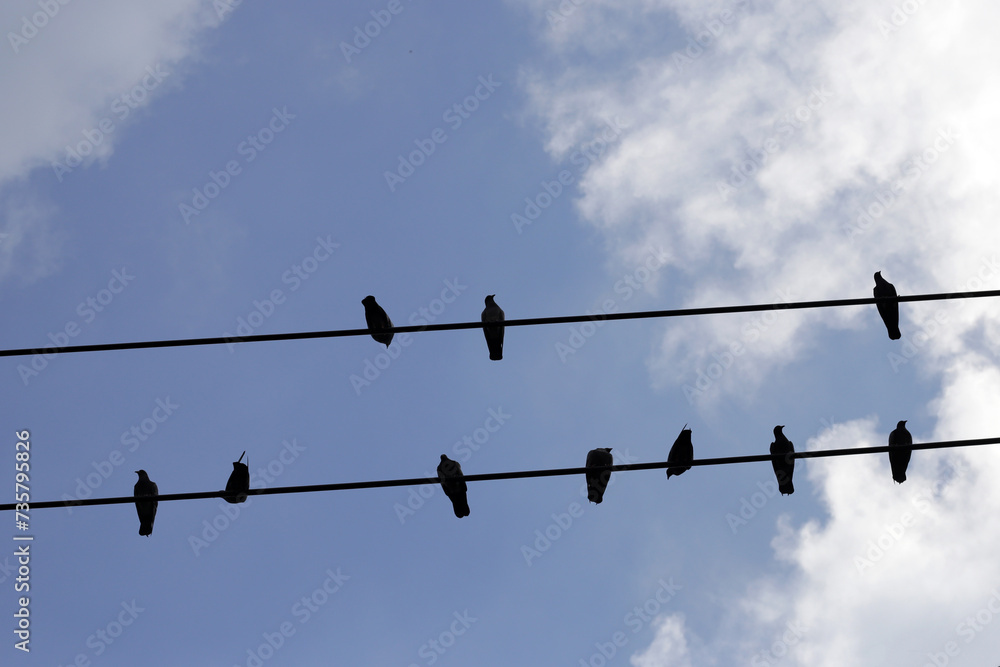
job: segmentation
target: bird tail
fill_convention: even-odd
[[[496,351],[490,350],[490,359],[495,361],[502,360],[502,350],[496,350]]]
[[[152,533],[153,527],[152,523],[142,522],[140,526],[139,532],[140,536],[150,536]]]
[[[894,331],[889,332],[889,338],[892,340],[897,340],[901,338],[901,333],[898,327],[899,326],[897,326]]]
[[[790,495],[794,493],[794,489],[793,484],[790,480],[786,483],[779,484],[779,490],[782,495]]]

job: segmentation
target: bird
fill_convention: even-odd
[[[142,536],[148,536],[152,533],[158,501],[154,500],[150,501],[139,501],[138,498],[142,496],[154,496],[159,495],[157,485],[149,479],[147,472],[143,470],[136,471],[139,478],[134,487],[135,504],[140,524],[139,534]]]
[[[456,518],[461,518],[471,515],[467,499],[467,485],[464,479],[453,479],[463,475],[460,464],[456,461],[450,459],[443,453],[437,469],[438,478],[447,497],[451,500]]]
[[[365,308],[365,312],[366,322],[369,330],[376,330],[392,328],[393,326],[392,322],[382,307],[377,304],[374,296],[368,295],[361,301]],[[393,338],[393,332],[388,333],[372,334],[372,338],[376,341],[383,344],[388,348]]]
[[[502,360],[504,329],[502,324],[498,326],[484,326],[483,329],[490,355],[490,360]],[[488,295],[485,299],[485,307],[482,312],[481,319],[484,324],[488,322],[504,322],[504,311],[495,303],[494,299],[495,295]]]
[[[250,484],[250,476],[247,464],[241,463],[242,459],[246,452],[244,451],[240,458],[237,462],[233,462],[233,471],[230,476],[225,489],[227,494],[223,499],[232,504],[243,503],[247,498],[247,494]]]
[[[691,438],[691,431],[685,423],[684,427],[670,449],[667,459],[667,463],[685,463],[693,460],[693,446]],[[686,466],[678,466],[668,467],[666,474],[668,479],[672,476],[679,475],[690,469],[690,465]]]
[[[876,302],[878,311],[886,327],[890,340],[900,339],[898,302],[894,300]],[[876,299],[888,299],[898,296],[895,287],[881,276],[881,272],[877,271],[874,275],[876,285],[873,290],[873,294]]]
[[[601,503],[611,475],[611,470],[587,470],[586,475],[588,494],[588,500],[597,504]],[[613,458],[610,452],[613,448],[594,448],[587,453],[586,468],[601,468],[613,465]]]
[[[792,479],[794,468],[794,458],[786,455],[794,453],[793,443],[782,433],[783,425],[774,426],[774,433],[775,441],[770,444],[770,453],[772,457],[772,464],[781,495],[789,495],[795,492]]]
[[[906,420],[900,420],[897,425],[896,429],[891,432],[888,439],[890,464],[893,478],[895,482],[902,483],[906,481],[906,471],[912,451],[909,447],[912,443],[912,436],[905,427]]]

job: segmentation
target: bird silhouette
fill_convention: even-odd
[[[781,495],[789,495],[794,493],[793,481],[794,459],[788,455],[794,453],[793,443],[782,433],[783,425],[774,426],[774,433],[775,441],[770,444],[770,453],[772,457],[772,464]]]
[[[246,452],[244,451],[238,461],[233,463],[233,470],[227,482],[226,489],[227,494],[223,499],[232,504],[243,503],[247,498],[247,494],[250,484],[250,476],[247,464],[241,463],[242,459]]]
[[[898,301],[888,299],[898,296],[894,285],[885,280],[879,271],[874,274],[875,284],[873,291],[874,298],[888,300],[876,302],[878,311],[886,327],[890,340],[896,340],[900,338]]]
[[[896,429],[891,432],[888,439],[890,464],[893,478],[895,482],[902,483],[906,481],[906,471],[912,451],[909,447],[912,443],[912,436],[905,427],[906,420],[900,420],[897,425]]]
[[[135,504],[140,524],[139,534],[142,536],[148,536],[152,533],[158,501],[154,500],[150,501],[141,501],[137,499],[143,496],[154,496],[158,495],[158,488],[156,484],[150,480],[145,469],[136,471],[139,477],[134,487]]]
[[[451,500],[456,518],[461,518],[471,515],[467,499],[467,483],[461,478],[463,474],[460,464],[456,461],[450,459],[443,453],[437,469],[438,478],[447,497]]]
[[[498,326],[484,326],[483,330],[489,350],[491,360],[502,360],[504,329],[502,324]],[[485,299],[486,306],[482,312],[481,319],[484,324],[488,322],[504,322],[504,311],[495,303],[494,299],[495,295],[488,295]]]
[[[691,431],[686,424],[674,442],[669,452],[667,459],[667,463],[673,463],[682,464],[691,461],[694,457],[691,436]],[[672,476],[679,475],[690,469],[690,465],[686,466],[678,466],[668,467],[666,474],[668,479]]]
[[[586,468],[599,468],[595,471],[587,470],[586,479],[588,491],[588,498],[592,503],[600,504],[611,476],[611,471],[599,469],[613,464],[613,458],[610,452],[613,448],[596,448],[588,452],[586,463]]]
[[[369,330],[376,330],[392,328],[393,326],[392,322],[382,307],[377,304],[374,296],[368,295],[361,301],[365,308],[365,312],[366,322]],[[390,345],[394,334],[390,332],[386,333],[372,334],[372,338],[376,341],[383,344],[387,347]]]

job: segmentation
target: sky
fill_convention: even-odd
[[[397,325],[477,321],[488,293],[513,318],[870,296],[876,270],[905,294],[1000,288],[998,7],[982,1],[515,0],[439,7],[411,0],[366,3],[11,0],[0,5],[0,287],[4,349],[365,327],[362,298],[373,294]],[[1000,655],[999,457],[992,447],[914,452],[905,484],[894,484],[884,454],[798,461],[793,496],[779,496],[768,463],[695,468],[668,481],[661,470],[614,474],[601,505],[588,504],[583,476],[469,483],[470,516],[458,520],[438,485],[253,497],[239,506],[216,499],[161,502],[151,537],[140,537],[132,504],[31,510],[27,531],[8,512],[7,547],[0,550],[0,604],[8,615],[3,665],[126,665],[662,665],[985,665]],[[130,496],[140,468],[166,493],[220,490],[245,449],[255,488],[432,476],[442,453],[459,461],[465,474],[582,466],[590,448],[610,447],[617,463],[661,461],[686,423],[698,458],[767,453],[777,423],[799,451],[883,445],[900,419],[918,442],[997,436],[1000,318],[991,299],[901,304],[902,340],[890,341],[874,306],[509,328],[502,361],[490,361],[481,330],[400,334],[388,349],[367,337],[15,357],[0,360],[7,489],[14,486],[18,451],[28,451],[31,501]],[[22,651],[14,631],[26,595],[30,641]],[[25,582],[16,581],[23,535],[31,535]]]

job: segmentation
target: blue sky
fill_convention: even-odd
[[[363,327],[362,297],[372,293],[398,325],[476,320],[489,293],[510,318],[869,295],[877,269],[904,294],[998,287],[998,173],[996,8],[988,3],[565,1],[438,7],[406,0],[353,5],[172,0],[153,3],[17,1],[3,4],[0,118],[0,283],[6,348]],[[469,517],[457,520],[439,487],[383,489],[160,504],[152,537],[141,539],[133,505],[32,511],[31,654],[3,645],[4,665],[303,665],[980,665],[997,656],[1000,601],[997,458],[991,449],[915,453],[905,485],[894,485],[884,456],[798,462],[793,496],[776,497],[768,464],[697,468],[667,482],[662,470],[615,475],[601,506],[588,504],[582,477],[471,483]],[[386,350],[369,337],[13,358],[0,365],[11,484],[18,430],[30,430],[32,500],[129,495],[142,467],[165,493],[221,489],[245,449],[255,488],[432,475],[442,452],[473,473],[583,465],[588,449],[611,446],[618,462],[662,460],[685,423],[699,457],[765,453],[778,423],[799,450],[880,445],[902,418],[917,442],[995,436],[1000,324],[990,301],[905,304],[899,341],[889,341],[873,307],[518,328],[507,331],[503,362],[490,362],[481,331],[415,333]],[[15,612],[13,539],[0,559],[3,608]]]

